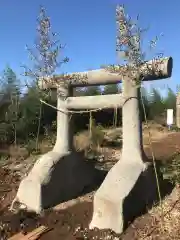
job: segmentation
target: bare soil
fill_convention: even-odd
[[[20,176],[15,171],[2,168],[0,168],[0,239],[5,239],[20,231],[29,232],[41,224],[48,226],[53,229],[41,237],[40,239],[46,240],[60,239],[64,240],[91,239],[114,239],[116,240],[121,239],[126,240],[139,239],[144,239],[148,240],[153,239],[179,239],[180,229],[175,227],[180,224],[180,190],[177,185],[169,197],[164,202],[164,212],[168,211],[172,207],[174,210],[169,214],[166,213],[165,223],[163,223],[166,227],[162,229],[159,206],[154,208],[143,216],[139,217],[132,223],[129,226],[123,234],[119,236],[109,230],[89,230],[88,225],[92,216],[93,204],[92,204],[94,192],[93,192],[57,206],[53,209],[45,211],[43,216],[37,216],[33,214],[21,212],[17,214],[13,214],[8,211],[8,209],[16,192],[20,180]],[[180,133],[174,133],[169,133],[163,134],[163,138],[153,139],[152,147],[156,159],[167,161],[167,160],[180,152]],[[145,150],[148,157],[152,158],[151,148],[146,145]],[[175,216],[173,220],[171,217]],[[174,215],[171,213],[174,211]],[[173,227],[173,232],[171,231]]]

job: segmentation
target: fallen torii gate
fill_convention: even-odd
[[[79,161],[79,155],[74,151],[73,144],[73,134],[72,127],[73,123],[69,119],[69,114],[68,110],[105,108],[118,107],[122,107],[123,123],[123,144],[121,158],[111,169],[100,187],[97,191],[94,197],[94,211],[92,220],[90,224],[90,228],[98,227],[99,228],[109,228],[118,233],[122,233],[124,226],[125,212],[124,208],[128,208],[125,200],[134,192],[135,187],[144,172],[145,177],[141,183],[142,191],[136,200],[141,199],[143,195],[145,201],[151,197],[145,190],[150,190],[149,179],[147,171],[148,168],[145,162],[145,156],[142,143],[142,128],[139,113],[139,87],[135,86],[128,74],[112,73],[104,69],[66,75],[72,80],[65,86],[61,84],[61,76],[57,76],[53,79],[40,80],[39,85],[41,89],[57,89],[57,107],[60,111],[57,112],[57,136],[56,143],[53,150],[42,156],[36,163],[28,175],[21,182],[16,196],[13,202],[12,207],[15,201],[22,203],[27,209],[40,213],[42,209],[71,198],[78,195],[82,189],[93,181],[92,172],[87,169],[83,161]],[[148,81],[169,78],[172,73],[173,62],[171,57],[148,61],[143,64],[134,76],[139,77],[144,81]],[[122,81],[122,94],[92,96],[72,97],[72,88],[77,86],[98,85],[117,83]],[[74,75],[80,76],[80,80],[73,80]],[[86,76],[85,81],[82,81],[83,76]],[[144,206],[140,206],[138,210]]]

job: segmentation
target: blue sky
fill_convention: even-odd
[[[31,47],[35,38],[36,30],[36,19],[38,14],[40,3],[47,9],[47,12],[51,19],[53,30],[59,33],[62,44],[67,44],[63,54],[70,58],[70,62],[65,65],[61,70],[66,72],[81,71],[99,68],[103,64],[116,63],[115,40],[116,33],[115,14],[115,7],[117,3],[121,4],[125,4],[126,11],[132,18],[139,14],[140,16],[140,26],[145,27],[151,27],[144,37],[145,41],[151,40],[157,35],[164,34],[157,45],[156,52],[163,52],[165,56],[172,56],[174,61],[173,76],[167,80],[152,82],[150,84],[162,90],[167,88],[168,85],[175,90],[180,78],[179,56],[180,30],[178,23],[180,23],[180,17],[179,13],[180,5],[180,0],[175,0],[171,1],[167,0],[153,0],[149,1],[137,0],[125,0],[123,1],[115,0],[42,0],[44,1],[36,0],[28,1],[16,0],[0,0],[0,31],[1,35],[0,42],[0,70],[1,72],[8,63],[18,75],[23,72],[21,64],[29,64],[28,55],[24,45],[28,44]]]

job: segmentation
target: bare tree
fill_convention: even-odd
[[[33,49],[26,46],[27,49],[31,60],[32,60],[33,66],[32,68],[26,67],[28,66],[23,66],[25,70],[25,75],[32,78],[36,80],[39,80],[39,78],[44,78],[44,80],[48,77],[52,77],[55,72],[58,68],[62,66],[62,64],[66,63],[70,60],[66,57],[62,58],[61,56],[63,48],[66,46],[61,44],[59,39],[57,39],[58,35],[58,34],[52,31],[51,21],[49,16],[47,16],[45,8],[41,6],[39,15],[37,19],[37,28],[36,26],[37,35],[35,40],[34,47]]]
[[[46,79],[53,78],[54,73],[62,66],[62,64],[66,63],[70,60],[66,57],[62,58],[62,51],[65,46],[61,44],[58,38],[58,34],[52,31],[52,28],[50,18],[47,14],[45,8],[41,5],[39,15],[37,19],[37,23],[36,32],[37,33],[33,48],[26,47],[30,58],[32,62],[32,68],[24,66],[25,75],[34,81],[32,83],[39,95],[39,98],[46,97],[51,95],[51,90],[45,91],[38,90],[38,82],[40,78],[42,81],[46,81]],[[37,133],[36,144],[36,149],[38,149],[38,137],[40,133],[40,129],[42,112],[42,102],[39,106],[39,121]],[[31,85],[27,83],[27,86]]]
[[[141,85],[141,80],[143,80],[142,74],[142,70],[140,66],[147,61],[147,50],[151,51],[157,44],[159,37],[157,36],[150,41],[148,48],[144,52],[142,46],[143,34],[148,31],[148,28],[141,28],[138,23],[139,19],[139,14],[136,19],[137,20],[132,20],[132,18],[125,14],[125,10],[123,5],[117,5],[116,12],[117,35],[116,38],[116,50],[118,58],[124,62],[120,65],[110,65],[106,67],[107,70],[114,73],[119,73],[127,76],[134,81],[137,86]],[[161,53],[156,53],[154,60],[162,58],[163,54]],[[147,66],[146,71],[149,71],[150,75],[152,72],[152,66]],[[162,36],[162,34],[159,35]]]

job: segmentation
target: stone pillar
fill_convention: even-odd
[[[62,87],[58,89],[58,97],[57,106],[59,110],[57,114],[57,138],[56,143],[52,151],[50,151],[43,155],[38,159],[29,173],[20,183],[16,196],[12,202],[11,209],[14,209],[15,202],[19,202],[21,207],[22,207],[29,211],[40,213],[43,209],[51,207],[64,201],[66,201],[76,197],[82,194],[83,190],[92,186],[97,179],[97,171],[94,171],[92,164],[90,166],[80,154],[76,153],[73,148],[73,139],[72,122],[69,118],[69,114],[65,105],[65,99],[70,95],[70,90]]]
[[[67,105],[65,104],[65,100],[70,96],[72,96],[72,88],[59,87],[57,90],[57,108],[63,111],[57,111],[57,133],[56,142],[53,151],[57,152],[66,153],[73,150],[73,123],[72,119],[71,114],[68,113]]]
[[[123,107],[123,147],[122,151],[121,158],[111,169],[107,175],[104,181],[100,187],[97,191],[94,197],[94,208],[93,217],[89,227],[91,229],[95,227],[102,229],[111,229],[117,233],[122,233],[124,228],[125,214],[125,201],[132,191],[142,173],[146,169],[146,165],[143,161],[142,132],[140,119],[139,108],[139,94],[138,96],[139,89],[135,86],[133,84],[131,80],[127,78],[123,78],[123,96],[125,100]]]
[[[142,122],[140,118],[140,88],[135,86],[135,83],[132,83],[131,79],[125,78],[122,85],[123,96],[125,100],[122,109],[122,115],[123,119],[122,123],[123,129],[122,133],[123,137],[123,141],[122,156],[127,158],[127,161],[133,161],[131,160],[140,161],[141,164],[142,162],[142,156],[144,157],[143,143],[142,138]],[[129,160],[129,153],[131,153],[133,157],[134,158]]]

